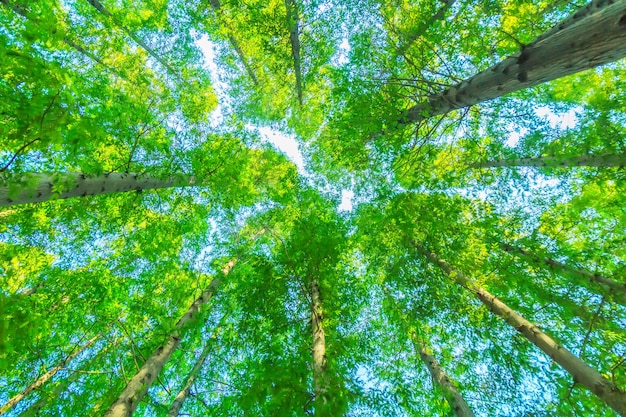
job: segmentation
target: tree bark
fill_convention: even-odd
[[[626,154],[606,154],[602,155],[584,155],[566,158],[550,156],[535,158],[504,159],[488,161],[472,164],[472,168],[510,167],[576,167],[580,166],[595,167],[622,167],[626,166]]]
[[[126,80],[127,77],[125,75],[104,63],[101,59],[77,43],[67,36],[63,37],[63,42],[67,45],[73,48],[77,51],[113,73],[122,79]],[[29,15],[27,10],[23,7],[16,4],[12,4],[7,0],[0,0],[0,4],[12,9],[16,13],[31,21],[36,21]]]
[[[536,263],[545,265],[550,269],[561,274],[566,274],[579,279],[587,283],[597,284],[608,291],[607,295],[615,301],[626,306],[626,284],[618,282],[601,274],[575,268],[552,259],[548,258],[542,258],[528,251],[505,243],[499,242],[500,248],[506,252],[522,256]]]
[[[446,399],[457,417],[474,417],[474,413],[459,392],[454,384],[447,375],[431,352],[431,349],[427,348],[424,343],[420,342],[415,334],[411,334],[411,339],[422,360],[427,367],[433,380],[443,391]]]
[[[387,288],[383,284],[382,289],[389,303],[395,307],[397,312],[406,326],[410,328],[408,334],[410,339],[414,346],[416,352],[418,352],[422,360],[427,367],[432,378],[435,384],[441,388],[447,401],[457,417],[474,417],[474,413],[461,395],[452,381],[447,375],[436,359],[432,354],[432,350],[427,345],[417,334],[415,328],[410,327],[409,322],[405,314],[402,313]]]
[[[612,382],[602,376],[599,372],[592,368],[544,333],[535,325],[521,316],[497,298],[465,276],[462,272],[455,269],[447,262],[428,250],[419,243],[414,243],[417,250],[431,262],[443,270],[448,277],[459,285],[474,293],[478,299],[494,313],[502,318],[531,342],[572,375],[575,383],[579,383],[591,391],[622,416],[626,416],[626,393],[621,390]]]
[[[259,84],[258,80],[255,74],[248,61],[245,57],[244,53],[235,37],[230,33],[230,30],[226,24],[227,29],[229,30],[228,39],[231,45],[235,51],[243,65],[245,70],[255,86],[258,86]],[[220,17],[222,13],[220,0],[209,0],[212,9],[216,16]]]
[[[193,368],[187,377],[184,387],[176,396],[168,412],[167,417],[177,417],[179,414],[184,402],[188,396],[192,385],[199,374],[210,352],[211,352],[210,345],[207,341]]]
[[[529,45],[522,47],[520,52],[512,56],[439,94],[430,96],[427,100],[408,109],[399,120],[400,124],[419,122],[433,116],[443,114],[502,96],[506,94],[618,60],[626,55],[626,0],[593,1],[538,38]]]
[[[290,38],[291,50],[294,63],[294,67],[296,82],[296,90],[299,104],[301,107],[303,103],[302,80],[300,51],[299,28],[299,15],[296,0],[285,0],[287,25],[289,30]]]
[[[443,6],[440,7],[435,14],[432,15],[429,19],[425,21],[419,26],[415,32],[410,35],[404,43],[398,49],[398,55],[403,55],[411,46],[417,39],[421,38],[432,25],[436,22],[443,19],[445,16],[447,11],[451,8],[455,1],[456,0],[442,0]]]
[[[311,284],[311,315],[312,337],[313,372],[314,392],[314,416],[326,416],[324,410],[328,402],[329,389],[327,375],[326,376],[327,363],[322,301],[318,279],[312,279]]]
[[[175,187],[192,186],[197,185],[194,177],[185,177],[165,179],[154,178],[148,174],[132,173],[110,173],[92,177],[79,173],[64,173],[58,174],[38,173],[25,174],[17,179],[4,180],[0,182],[0,207],[47,201],[51,199],[63,199],[113,193]]]
[[[140,38],[120,21],[98,0],[87,0],[87,2],[93,6],[98,12],[110,19],[132,39],[136,43],[158,62],[172,75],[179,78],[180,74],[164,60]]]
[[[0,409],[0,415],[5,414],[32,392],[38,389],[50,380],[57,372],[61,370],[71,361],[77,356],[91,346],[100,336],[99,334],[91,339],[77,350],[62,360],[59,364],[42,375],[33,383],[21,392],[13,397],[5,404]]]
[[[107,417],[131,417],[140,401],[145,395],[160,372],[173,353],[179,345],[186,326],[190,323],[199,311],[201,307],[211,299],[220,283],[219,278],[215,277],[199,298],[194,301],[187,311],[178,321],[175,326],[173,331],[168,335],[166,342],[159,347],[146,361],[137,373],[133,376],[119,396],[103,416]],[[235,260],[231,260],[222,270],[222,273],[225,277],[232,269],[236,262]]]

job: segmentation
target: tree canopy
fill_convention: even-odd
[[[527,416],[626,416],[626,0],[558,1],[502,0],[189,0],[0,0],[0,415],[15,416]],[[287,157],[284,143],[298,147],[303,163]]]

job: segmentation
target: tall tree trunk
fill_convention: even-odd
[[[447,375],[433,355],[431,349],[427,348],[425,344],[419,340],[416,334],[411,333],[410,337],[423,362],[426,365],[433,380],[443,391],[446,399],[457,417],[474,417],[474,413],[461,395],[452,381]]]
[[[146,361],[137,373],[133,376],[119,396],[103,416],[108,417],[131,417],[140,401],[145,395],[160,372],[180,343],[181,339],[186,327],[193,319],[200,310],[201,307],[211,299],[220,283],[219,277],[215,277],[199,298],[194,301],[187,311],[179,320],[176,324],[173,331],[169,334],[165,343],[158,348]],[[222,273],[225,277],[232,269],[236,262],[235,260],[231,260],[222,270]]]
[[[226,24],[227,30],[228,28],[228,33],[227,37],[231,45],[235,51],[243,65],[245,70],[255,86],[258,86],[259,84],[258,80],[255,74],[248,61],[245,57],[244,53],[235,37],[231,34],[230,30]],[[221,8],[221,4],[220,0],[209,0],[212,9],[218,18],[220,18],[222,14]]]
[[[587,155],[566,158],[550,156],[535,158],[504,159],[488,161],[472,164],[471,167],[476,168],[507,167],[575,167],[579,166],[598,167],[622,167],[626,166],[626,153],[621,154]]]
[[[498,315],[572,375],[575,382],[581,384],[596,395],[622,416],[626,415],[626,393],[621,390],[612,382],[602,376],[599,372],[592,368],[544,333],[535,325],[521,316],[497,298],[465,276],[462,272],[455,269],[447,262],[428,250],[421,244],[415,243],[416,250],[444,271],[448,277],[459,285],[474,293],[478,299],[490,309],[494,314]]]
[[[520,52],[460,83],[439,94],[430,96],[427,100],[408,109],[399,120],[401,124],[418,122],[433,116],[443,114],[502,96],[506,94],[618,60],[626,55],[626,1],[595,0],[581,9],[552,29],[540,36],[529,45],[522,47]]]
[[[327,374],[326,376],[327,363],[322,301],[318,279],[311,279],[311,315],[312,337],[313,372],[314,394],[314,416],[325,416],[325,409],[328,402],[329,388]]]
[[[184,402],[188,396],[191,389],[192,385],[199,374],[211,350],[210,343],[207,341],[191,372],[188,375],[184,387],[176,396],[168,412],[167,417],[177,417],[182,407]]]
[[[474,417],[474,413],[461,395],[452,381],[447,375],[436,359],[432,354],[432,350],[427,345],[418,335],[414,327],[411,327],[407,315],[399,309],[395,300],[391,295],[386,287],[383,284],[382,288],[390,305],[394,306],[403,323],[409,328],[409,338],[413,344],[416,352],[419,353],[421,359],[427,367],[432,378],[435,384],[441,388],[447,401],[457,417]]]
[[[5,414],[32,392],[38,389],[50,380],[57,372],[61,370],[71,361],[77,356],[91,346],[101,335],[97,335],[86,343],[73,353],[68,356],[64,359],[56,366],[45,373],[34,382],[21,392],[10,399],[7,403],[0,407],[0,415]]]
[[[51,199],[64,199],[94,195],[133,191],[198,185],[194,177],[184,177],[165,179],[155,178],[148,174],[132,173],[110,173],[92,177],[79,173],[63,173],[59,174],[37,173],[32,173],[0,182],[0,207],[47,201]]]
[[[303,103],[302,80],[300,51],[299,28],[299,21],[298,6],[295,0],[285,0],[287,25],[289,30],[292,55],[294,63],[294,67],[296,82],[296,90],[299,103],[301,107]]]
[[[620,304],[626,305],[626,284],[615,281],[601,274],[575,268],[552,259],[548,258],[542,258],[526,250],[505,243],[499,242],[500,248],[507,252],[521,256],[535,263],[544,265],[555,272],[568,275],[588,283],[596,284],[608,291],[608,296]]]
[[[432,25],[436,22],[442,20],[445,16],[447,12],[452,6],[455,2],[455,0],[441,0],[442,6],[438,9],[436,13],[432,15],[429,19],[421,23],[421,24],[413,33],[408,36],[406,40],[398,49],[398,55],[403,55],[413,44],[417,39],[421,38]]]
[[[136,43],[158,62],[172,75],[178,78],[180,77],[179,71],[177,71],[161,58],[158,53],[151,48],[140,38],[111,13],[99,0],[87,0],[87,2],[93,6],[98,12],[110,19],[132,39]]]
[[[66,36],[62,39],[64,43],[103,67],[123,79],[127,78],[124,74],[113,68],[109,66],[102,60],[97,56],[85,48],[74,41],[70,37]],[[37,19],[33,19],[32,15],[29,15],[28,11],[23,7],[19,5],[13,3],[9,3],[9,0],[0,0],[0,4],[12,9],[16,13],[22,16],[27,19],[37,23]]]

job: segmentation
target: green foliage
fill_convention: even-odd
[[[210,352],[183,404],[181,415],[244,416],[452,416],[448,394],[434,381],[419,354],[422,347],[435,358],[477,416],[615,416],[608,406],[475,298],[477,286],[488,290],[622,390],[626,388],[625,308],[621,298],[593,280],[600,277],[625,286],[626,196],[624,167],[521,167],[523,158],[562,160],[588,155],[623,155],[626,129],[623,60],[413,124],[406,122],[407,109],[512,55],[582,5],[570,2],[394,0],[296,1],[303,101],[298,101],[293,35],[296,21],[283,0],[0,1],[0,196],[11,198],[36,187],[37,172],[54,177],[53,195],[75,186],[67,172],[104,180],[113,172],[141,173],[177,183],[178,187],[115,193],[3,207],[0,219],[0,406],[58,366],[60,371],[11,408],[8,415],[103,415],[140,367],[167,339],[179,338],[181,343],[137,407],[137,415],[165,415],[206,345]],[[306,163],[301,169],[261,137],[262,128],[295,137]],[[214,295],[181,330],[175,325],[199,296],[219,281]],[[452,270],[445,273],[424,255],[427,250],[446,260]],[[338,210],[341,193],[353,191],[352,210]],[[67,357],[94,336],[98,340],[65,364]],[[313,346],[326,352],[323,360],[314,363]],[[462,273],[474,284],[456,284]],[[504,167],[485,168],[496,161]]]

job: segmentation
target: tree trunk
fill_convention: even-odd
[[[453,110],[471,106],[506,94],[618,60],[626,55],[626,0],[613,1],[593,1],[538,38],[529,45],[522,47],[520,52],[460,83],[439,94],[430,96],[427,100],[408,109],[403,115],[399,122],[403,124],[418,122],[433,116],[447,113]]]
[[[299,104],[302,106],[303,100],[301,66],[300,50],[299,29],[299,15],[296,0],[285,0],[287,25],[289,32],[292,55],[294,63],[294,67],[296,82],[296,90]]]
[[[422,245],[415,243],[417,250],[429,260],[443,270],[447,276],[461,286],[474,293],[480,301],[488,307],[494,314],[498,315],[572,375],[575,382],[581,384],[596,395],[622,416],[626,415],[626,393],[622,391],[612,382],[602,376],[599,372],[592,368],[544,333],[536,326],[524,318],[497,298],[465,276],[462,272],[455,269],[447,262],[428,250]]]
[[[575,268],[552,259],[548,258],[542,258],[528,251],[505,243],[499,243],[500,248],[509,253],[520,255],[538,264],[542,264],[554,271],[561,274],[566,274],[581,280],[587,283],[591,283],[599,285],[603,288],[608,291],[607,295],[615,301],[626,306],[626,284],[615,281],[601,274]]]
[[[166,62],[151,48],[140,38],[120,21],[98,0],[87,0],[87,2],[93,6],[98,12],[110,19],[132,39],[136,43],[158,62],[172,75],[179,78],[179,72],[177,71]]]
[[[504,159],[488,161],[472,164],[472,168],[510,167],[575,167],[579,166],[598,167],[622,167],[626,166],[626,154],[606,154],[602,155],[584,155],[566,158],[550,156],[535,158]]]
[[[326,416],[324,411],[328,402],[329,389],[326,372],[327,364],[322,302],[318,279],[312,279],[311,284],[311,315],[312,337],[313,372],[314,394],[314,416]]]
[[[227,27],[229,30],[228,39],[231,45],[235,51],[252,81],[255,86],[258,86],[259,84],[258,80],[248,61],[245,57],[243,51],[240,46],[235,37],[230,33],[230,29]],[[221,5],[220,0],[209,0],[212,9],[218,18],[221,16]]]
[[[417,39],[421,38],[432,25],[436,22],[443,19],[445,16],[447,11],[451,8],[455,1],[456,0],[442,0],[443,6],[440,7],[436,13],[432,15],[429,19],[425,21],[418,27],[416,31],[409,36],[404,43],[398,49],[398,55],[403,55],[411,46]]]
[[[110,173],[92,177],[79,173],[48,174],[44,173],[33,173],[14,180],[0,182],[0,207],[47,201],[51,199],[64,199],[94,195],[123,192],[196,185],[194,177],[185,177],[165,179],[154,178],[148,174],[132,173]]]
[[[50,380],[57,372],[61,370],[71,361],[77,356],[91,346],[101,335],[97,335],[90,340],[76,351],[68,356],[56,366],[48,371],[40,377],[33,383],[21,392],[13,397],[5,404],[0,409],[0,416],[6,413],[32,392],[38,389]]]
[[[63,42],[67,45],[73,48],[77,51],[113,73],[119,77],[123,79],[127,78],[125,75],[109,66],[97,56],[89,51],[85,48],[77,43],[67,36],[63,37]],[[12,9],[16,13],[20,15],[29,20],[33,21],[37,23],[36,19],[33,19],[25,8],[16,4],[12,4],[7,0],[0,0],[0,4]]]
[[[123,391],[103,416],[108,417],[130,417],[134,412],[139,402],[143,398],[162,369],[180,343],[184,331],[187,324],[189,324],[199,311],[201,307],[209,301],[212,297],[220,283],[219,278],[215,277],[199,298],[195,300],[187,311],[176,324],[173,331],[168,336],[166,342],[162,345],[149,357],[141,368],[127,384]],[[222,270],[222,273],[225,277],[231,271],[236,262],[235,260],[231,260]]]
[[[167,417],[177,417],[182,407],[185,400],[189,394],[192,385],[199,374],[210,352],[211,352],[210,345],[207,341],[193,368],[187,377],[184,387],[176,396],[168,412]]]
[[[452,381],[448,376],[432,354],[432,349],[426,347],[426,343],[417,335],[415,328],[411,327],[406,315],[398,307],[394,299],[383,284],[382,289],[390,305],[394,306],[403,323],[409,328],[408,335],[416,350],[427,367],[432,378],[435,384],[441,388],[447,401],[457,417],[474,417],[474,413],[460,394]]]
[[[429,349],[425,345],[418,340],[417,335],[411,333],[411,339],[422,360],[426,365],[433,380],[443,391],[446,399],[457,417],[474,417],[474,413],[459,392],[454,384],[447,375]]]

